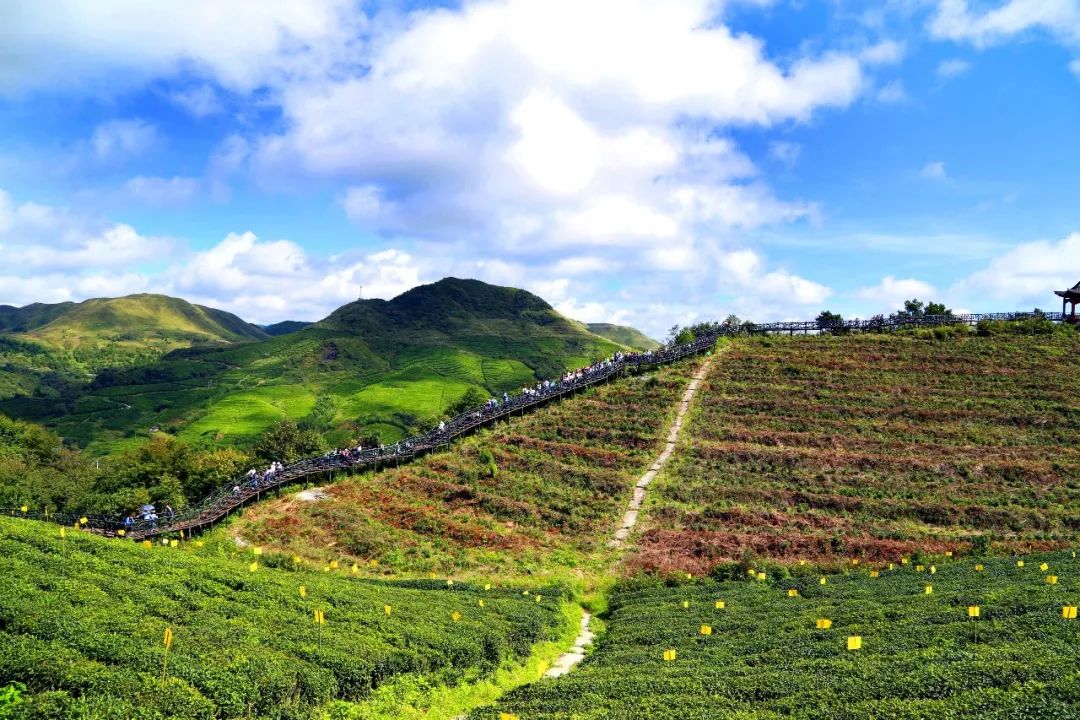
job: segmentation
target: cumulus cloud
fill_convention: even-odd
[[[1080,278],[1080,233],[1074,233],[1059,241],[1042,240],[1024,243],[996,257],[985,267],[960,281],[951,290],[952,295],[974,306],[985,306],[988,299],[994,299],[999,307],[1003,301],[1013,304],[1013,309],[1023,309],[1037,306],[1052,310],[1058,309],[1052,291],[1072,287]]]
[[[890,275],[885,277],[877,285],[861,288],[855,291],[855,296],[863,300],[882,313],[890,312],[902,307],[904,301],[915,298],[925,301],[937,299],[938,292],[933,286],[926,282],[913,278],[899,279]]]
[[[106,85],[112,89],[158,77],[195,72],[209,75],[224,86],[244,92],[286,78],[323,74],[326,67],[348,59],[349,49],[366,20],[352,0],[310,0],[301,3],[288,0],[265,0],[255,3],[244,0],[192,0],[180,3],[154,3],[152,7],[138,0],[57,0],[45,4],[34,0],[12,0],[0,6],[0,27],[4,27],[4,63],[0,64],[0,92],[17,93],[43,87],[65,86],[74,90],[95,90]]]
[[[802,147],[799,143],[784,141],[774,141],[769,144],[769,155],[784,164],[790,166],[794,166],[801,155]]]
[[[937,11],[930,24],[931,33],[937,37],[969,42],[980,47],[1002,42],[1018,34],[1034,30],[1046,31],[1072,44],[1080,43],[1080,3],[1076,0],[1010,0],[984,11],[973,10],[966,0],[940,0]]]
[[[216,91],[209,84],[202,84],[193,87],[169,93],[168,98],[184,109],[193,116],[197,118],[203,118],[222,112],[223,106]]]

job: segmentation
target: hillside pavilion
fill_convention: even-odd
[[[1067,322],[1077,323],[1080,318],[1077,317],[1077,304],[1080,303],[1080,281],[1070,289],[1061,291],[1055,291],[1055,294],[1063,298],[1062,311],[1063,319]],[[1066,310],[1067,305],[1071,307],[1071,311]]]

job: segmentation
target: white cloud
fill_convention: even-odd
[[[358,6],[349,0],[310,0],[301,3],[288,0],[195,0],[155,3],[151,12],[142,0],[55,0],[45,3],[34,0],[9,0],[0,11],[0,27],[4,27],[4,63],[0,64],[0,92],[15,93],[43,87],[60,87],[91,92],[107,88],[109,92],[155,77],[193,73],[208,75],[226,87],[244,91],[287,78],[322,74],[326,67],[348,59],[350,45],[365,23]]]
[[[999,308],[1004,301],[1012,304],[1008,309],[1020,310],[1037,306],[1050,310],[1058,310],[1060,303],[1052,291],[1072,287],[1080,278],[1080,233],[1074,233],[1059,241],[1036,241],[1022,244],[995,258],[987,266],[957,283],[951,290],[951,296],[974,306],[985,307],[990,299]]]
[[[203,118],[222,112],[223,106],[216,91],[208,83],[169,93],[169,99],[182,107],[193,116],[197,118]]]
[[[935,180],[946,180],[948,176],[944,161],[932,161],[923,166],[921,173],[924,178]]]
[[[132,198],[140,202],[154,206],[183,206],[193,200],[199,192],[200,182],[194,178],[176,176],[171,178],[136,176],[125,183],[124,190]]]
[[[902,82],[897,79],[886,84],[880,88],[877,94],[877,99],[881,102],[890,104],[902,102],[908,98]]]
[[[971,69],[971,63],[965,60],[955,58],[942,61],[937,67],[936,71],[939,77],[950,79],[966,73]]]
[[[916,298],[925,302],[936,300],[938,292],[933,286],[923,281],[913,278],[899,279],[890,275],[883,278],[881,282],[874,286],[861,288],[855,291],[855,296],[865,301],[882,313],[892,312],[903,306],[904,301]]]
[[[1070,62],[1069,67],[1070,71],[1080,79],[1080,59],[1077,59]]]
[[[937,37],[960,41],[966,41],[980,47],[1002,42],[1016,35],[1033,30],[1046,31],[1070,44],[1080,43],[1080,3],[1075,0],[1009,0],[983,12],[971,8],[966,0],[940,0],[936,14],[930,24],[931,33]]]
[[[110,121],[97,126],[90,139],[90,145],[96,157],[104,162],[142,154],[151,149],[157,140],[157,131],[155,126],[140,119],[136,119]]]
[[[783,141],[774,141],[769,143],[769,155],[788,166],[794,166],[797,162],[801,154],[802,146],[798,143]]]
[[[902,60],[906,51],[906,47],[904,43],[895,41],[885,41],[870,47],[862,51],[859,56],[862,61],[868,64],[896,64]]]

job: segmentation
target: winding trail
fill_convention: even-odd
[[[608,544],[608,548],[619,548],[623,546],[630,533],[636,524],[640,510],[646,496],[646,489],[656,477],[673,454],[684,420],[699,386],[706,376],[711,365],[712,357],[707,357],[692,377],[681,400],[674,420],[668,431],[664,449],[634,486],[632,497],[624,514],[620,526]],[[585,657],[585,648],[592,643],[595,636],[589,625],[592,616],[586,610],[581,620],[580,630],[571,649],[560,655],[552,666],[545,673],[543,678],[557,678],[572,671]]]

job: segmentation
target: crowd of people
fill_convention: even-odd
[[[650,364],[675,359],[685,353],[695,351],[695,346],[705,347],[716,338],[700,338],[695,342],[673,348],[663,347],[638,353],[616,353],[612,356],[581,369],[567,372],[557,379],[542,380],[533,385],[523,387],[514,395],[504,392],[501,398],[492,397],[480,405],[447,420],[441,420],[431,432],[394,443],[365,448],[360,445],[332,450],[320,456],[301,460],[288,466],[275,460],[262,471],[252,468],[245,473],[244,483],[252,492],[271,487],[284,480],[315,472],[344,469],[363,464],[377,464],[390,460],[405,458],[446,443],[454,437],[488,420],[611,376],[627,365]],[[151,504],[140,510],[141,527],[156,530],[161,520]],[[232,504],[245,496],[243,487],[238,483],[231,487]],[[164,525],[168,526],[176,518],[173,509],[166,504]],[[136,528],[135,519],[130,515],[124,521],[125,530]]]

